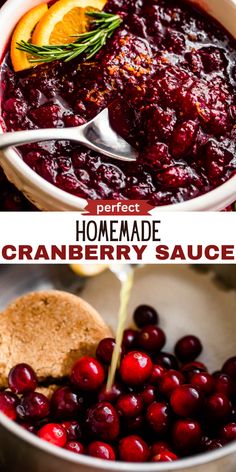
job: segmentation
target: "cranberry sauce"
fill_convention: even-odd
[[[155,205],[163,205],[187,200],[202,194],[218,186],[234,174],[236,169],[236,103],[235,96],[236,74],[236,53],[235,42],[212,20],[177,0],[108,0],[106,11],[120,14],[123,19],[122,25],[94,59],[87,63],[77,59],[69,63],[56,62],[20,73],[14,73],[7,54],[2,71],[3,102],[2,112],[7,131],[42,127],[64,127],[80,125],[93,117],[109,104],[112,125],[120,134],[140,150],[137,164],[117,163],[77,145],[67,141],[41,143],[22,146],[21,153],[25,162],[45,179],[68,192],[84,198],[121,199],[146,199]]]

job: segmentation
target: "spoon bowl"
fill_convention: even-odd
[[[12,146],[16,146],[29,143],[41,141],[47,141],[51,139],[56,140],[70,140],[81,144],[91,149],[111,158],[128,162],[136,161],[138,155],[136,150],[118,134],[113,130],[110,124],[108,107],[88,122],[80,126],[65,128],[48,128],[32,130],[26,130],[14,132],[10,132],[0,135],[0,150],[2,150]]]

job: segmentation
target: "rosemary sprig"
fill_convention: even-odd
[[[91,59],[105,44],[108,38],[110,38],[114,32],[120,25],[122,21],[119,15],[116,15],[103,12],[87,12],[86,14],[92,18],[91,24],[94,28],[87,32],[75,36],[77,39],[73,42],[67,44],[59,45],[35,46],[29,42],[23,41],[17,43],[17,49],[30,55],[29,61],[33,63],[45,62],[49,63],[55,60],[61,60],[67,62],[75,58],[80,55],[84,55],[85,60]]]

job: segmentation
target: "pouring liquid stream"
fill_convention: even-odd
[[[109,369],[106,390],[110,391],[114,383],[116,371],[119,365],[120,359],[120,352],[123,338],[123,334],[126,326],[126,322],[128,313],[127,312],[127,308],[130,297],[131,291],[133,286],[134,274],[134,270],[132,270],[127,276],[124,281],[121,282],[120,299],[120,303],[118,315],[118,323],[116,335],[116,342],[112,357],[111,364]]]

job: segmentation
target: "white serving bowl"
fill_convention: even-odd
[[[160,315],[160,325],[167,333],[167,341],[166,350],[172,350],[173,346],[178,338],[186,334],[195,334],[201,338],[204,348],[200,360],[208,364],[210,371],[219,370],[225,360],[236,353],[235,339],[236,323],[236,288],[227,291],[214,282],[212,273],[203,274],[187,266],[170,265],[160,266],[150,265],[137,270],[129,307],[130,317],[137,304],[147,303],[156,307]],[[134,464],[118,462],[108,462],[86,456],[80,455],[55,447],[31,434],[0,413],[0,472],[98,472],[102,471],[113,472],[222,472],[235,472],[236,454],[236,441],[220,449],[170,463],[138,463]],[[117,315],[119,299],[119,282],[109,271],[88,280],[80,295],[93,305],[110,325],[115,329],[117,322]],[[39,266],[20,268],[17,278],[17,269],[9,270],[7,274],[0,274],[0,289],[3,293],[3,299],[0,304],[1,308],[13,298],[15,293],[19,295],[29,290],[40,290],[46,288],[54,287],[53,280],[41,278]],[[236,282],[235,266],[224,267],[224,272],[230,282],[235,286]],[[12,286],[12,277],[16,284]]]
[[[9,180],[13,183],[25,194],[27,198],[41,210],[54,211],[80,211],[84,209],[87,203],[85,199],[80,198],[70,194],[60,189],[48,182],[38,175],[22,160],[17,152],[12,147],[0,154],[0,163]],[[158,206],[157,211],[211,211],[221,210],[225,208],[236,200],[236,176],[234,176],[225,183],[204,195],[185,202],[159,207]],[[6,45],[17,22],[25,12],[34,6],[42,2],[42,0],[7,0],[0,11],[0,56],[3,57]],[[219,21],[235,38],[236,36],[236,0],[189,0],[191,3],[200,5],[206,11]],[[0,132],[3,132],[1,126],[0,127]]]

